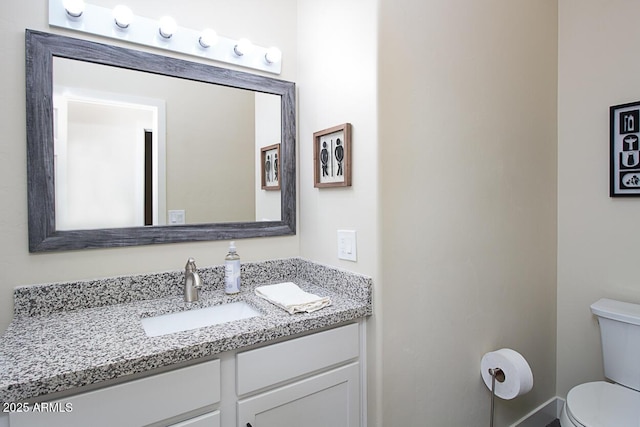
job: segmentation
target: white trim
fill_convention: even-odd
[[[557,397],[553,397],[532,411],[527,415],[514,423],[509,427],[545,427],[556,419],[559,419],[564,403],[564,399]]]
[[[361,427],[366,427],[367,425],[368,404],[367,403],[368,399],[367,392],[367,340],[366,319],[362,319],[359,321],[360,327],[360,380],[360,396],[361,400],[360,405],[360,411]]]

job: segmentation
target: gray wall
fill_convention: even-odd
[[[559,11],[560,34],[559,41],[559,59],[558,218],[558,371],[557,394],[564,397],[571,387],[584,382],[603,379],[602,356],[598,324],[588,307],[603,296],[640,304],[640,284],[638,280],[638,219],[640,215],[640,200],[633,198],[609,198],[609,107],[640,100],[638,77],[640,73],[640,58],[635,54],[640,33],[636,18],[640,12],[640,3],[621,0],[561,0]]]
[[[536,384],[530,393],[515,400],[496,402],[496,425],[507,426],[555,395],[556,273],[556,150],[557,2],[552,0],[530,2],[506,0],[454,1],[381,0],[379,36],[379,100],[381,203],[381,242],[383,318],[382,324],[383,426],[466,426],[489,425],[489,393],[480,377],[480,360],[485,352],[508,346],[522,353],[532,367]]]

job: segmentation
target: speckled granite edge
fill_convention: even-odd
[[[330,266],[304,260],[300,260],[297,267],[297,279],[307,281],[315,285],[338,292],[347,296],[364,302],[371,307],[372,303],[372,295],[373,283],[372,278],[367,276]]]
[[[14,316],[41,316],[63,311],[77,310],[181,295],[183,291],[184,270],[178,270],[158,273],[132,275],[79,281],[18,286],[14,290]],[[264,283],[276,283],[300,278],[322,286],[348,293],[357,298],[361,298],[370,295],[371,279],[358,274],[340,270],[299,258],[289,258],[241,264],[242,283],[249,286]],[[223,289],[224,270],[222,265],[199,268],[198,271],[204,283],[203,290],[214,290]]]

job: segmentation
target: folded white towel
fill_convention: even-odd
[[[321,297],[304,291],[295,284],[291,282],[278,283],[280,284],[259,286],[255,290],[255,294],[282,308],[291,314],[302,312],[306,312],[311,313],[327,306],[331,305],[331,301],[329,297]]]

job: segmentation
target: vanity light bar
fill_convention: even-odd
[[[134,15],[127,7],[123,18],[121,6],[117,12],[107,8],[85,3],[83,11],[77,16],[68,12],[64,4],[66,0],[49,0],[49,25],[72,30],[185,54],[280,75],[282,54],[277,48],[267,48],[254,45],[244,40],[235,40],[219,36],[211,29],[200,31],[182,27],[164,18],[162,26],[159,20]]]

